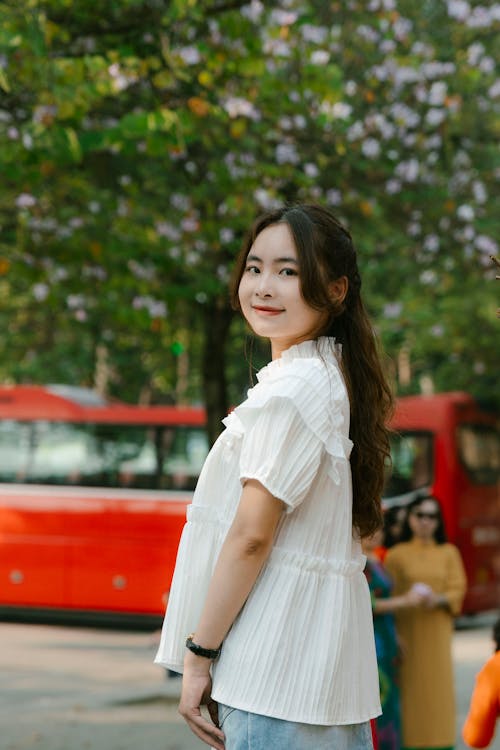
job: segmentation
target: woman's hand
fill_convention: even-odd
[[[179,712],[183,717],[192,731],[204,742],[217,750],[224,750],[224,735],[218,726],[218,712],[217,703],[211,699],[212,680],[210,673],[210,661],[206,658],[197,656],[189,652],[186,656],[184,662],[184,671]],[[201,712],[201,705],[206,705],[212,722],[205,718]]]

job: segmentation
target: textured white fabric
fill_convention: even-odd
[[[298,722],[324,725],[358,723],[380,714],[379,694],[370,597],[363,570],[365,562],[358,539],[352,534],[352,490],[349,457],[352,446],[349,436],[349,403],[337,359],[339,355],[332,339],[323,338],[293,346],[259,372],[257,385],[248,391],[248,398],[223,421],[226,428],[215,443],[203,467],[183,531],[156,663],[182,672],[186,635],[196,629],[218,552],[237,509],[243,480],[254,477],[287,506],[280,522],[273,550],[240,614],[225,639],[221,656],[213,667],[213,696],[216,701],[246,711]]]

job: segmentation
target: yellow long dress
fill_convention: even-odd
[[[441,544],[414,539],[397,545],[388,551],[384,564],[394,580],[394,595],[404,594],[414,583],[422,582],[431,586],[434,592],[445,596],[448,603],[447,607],[442,606],[432,609],[420,607],[403,610],[396,614],[396,623],[403,650],[403,656],[400,673],[403,746],[407,748],[439,748],[452,747],[455,742],[456,730],[455,703],[451,646],[453,627],[453,616],[459,614],[466,587],[466,578],[459,550],[452,544]]]

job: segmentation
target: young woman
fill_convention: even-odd
[[[399,595],[413,586],[423,597],[423,605],[413,610],[401,610],[396,613],[396,626],[405,654],[401,666],[402,747],[424,749],[439,748],[454,748],[456,724],[453,671],[451,648],[454,616],[459,614],[466,587],[466,578],[459,551],[454,545],[447,543],[440,505],[434,497],[422,496],[410,503],[400,542],[389,549],[384,564],[394,582],[394,595]]]
[[[381,525],[380,497],[388,448],[386,421],[392,400],[379,361],[374,336],[360,294],[361,282],[352,238],[330,212],[316,205],[298,205],[266,213],[253,225],[236,264],[232,300],[256,335],[270,339],[273,361],[260,371],[247,399],[223,420],[226,428],[214,444],[201,473],[182,537],[156,663],[184,673],[180,710],[193,732],[216,750],[247,750],[251,747],[294,750],[372,747],[369,720],[380,712],[377,670],[370,600],[360,539]],[[207,704],[210,719],[201,713],[201,704]]]

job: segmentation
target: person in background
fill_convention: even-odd
[[[362,546],[367,559],[365,571],[371,594],[380,689],[382,713],[375,721],[375,730],[376,746],[381,750],[401,750],[401,728],[399,682],[399,668],[401,656],[394,620],[394,613],[402,609],[419,606],[425,598],[411,587],[406,593],[396,596],[392,595],[393,583],[378,556],[378,550],[384,546],[383,531],[378,529],[373,535],[363,538]]]
[[[330,750],[371,750],[370,720],[381,712],[369,587],[365,578],[361,539],[382,525],[381,495],[389,444],[386,425],[393,399],[383,372],[374,334],[360,294],[361,281],[352,237],[327,208],[303,203],[266,212],[251,228],[236,263],[232,300],[255,334],[270,341],[272,361],[258,373],[257,383],[224,421],[226,428],[214,443],[201,472],[181,539],[156,663],[184,673],[179,711],[195,734],[215,750]],[[206,703],[210,719],[200,712]]]
[[[412,587],[422,595],[423,603],[419,608],[401,610],[396,613],[396,626],[405,654],[401,666],[401,695],[403,748],[450,748],[454,747],[456,721],[452,658],[451,650],[454,616],[459,614],[466,588],[466,579],[463,564],[458,549],[447,542],[439,502],[433,496],[422,496],[410,503],[400,543],[389,549],[385,561],[386,568],[394,581],[394,592],[397,597]]]
[[[472,695],[468,714],[462,730],[462,735],[466,744],[474,748],[485,748],[493,741],[497,720],[500,715],[500,616],[496,621],[493,628],[493,638],[495,646],[495,652],[486,663],[477,676],[475,686]]]
[[[401,536],[406,518],[407,512],[407,508],[404,506],[394,506],[387,509],[384,515],[384,546],[388,549],[392,547],[400,541]]]
[[[406,508],[403,506],[394,506],[387,509],[384,513],[383,533],[377,536],[381,543],[373,551],[378,558],[383,564],[388,549],[399,541],[406,516]]]

